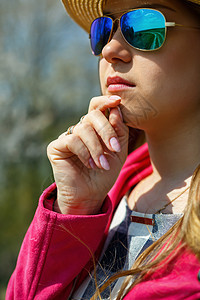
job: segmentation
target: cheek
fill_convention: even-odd
[[[160,66],[163,71],[163,77],[166,84],[163,85],[163,91],[168,94],[168,99],[176,100],[189,105],[192,99],[198,99],[200,94],[200,62],[199,58],[200,48],[200,43],[199,38],[197,41],[197,34],[192,32],[186,36],[186,32],[174,31],[174,34],[170,36],[169,41],[164,50],[166,50],[165,62],[160,61]]]
[[[137,90],[138,94],[141,94],[143,98],[150,102],[155,108],[155,109],[159,108],[160,103],[160,99],[161,97],[162,99],[165,94],[164,89],[166,90],[166,81],[167,77],[163,69],[158,63],[153,56],[154,60],[150,59],[147,55],[147,57],[139,58],[135,62],[135,67],[137,78]]]
[[[104,59],[100,58],[99,61],[99,66],[98,64],[99,70],[99,75],[100,85],[102,92],[102,94],[105,94],[106,90],[105,92],[105,84],[106,72],[108,65]]]
[[[175,107],[184,109],[186,107],[195,108],[191,105],[197,104],[199,105],[200,86],[199,81],[200,83],[200,61],[197,54],[198,53],[197,49],[190,47],[187,42],[180,44],[176,47],[166,47],[154,56],[148,57],[140,63],[141,69],[140,67],[139,82],[140,82],[143,95],[154,103],[157,109],[161,110],[161,107],[171,112]],[[194,101],[195,98],[196,103]]]

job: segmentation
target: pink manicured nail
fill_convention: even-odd
[[[122,99],[120,98],[122,97],[115,95],[113,95],[109,97],[109,100],[113,101],[118,100]]]
[[[121,151],[121,147],[118,141],[115,137],[112,137],[110,140],[110,144],[114,151],[119,152]]]
[[[101,165],[103,169],[108,170],[110,170],[110,166],[105,156],[103,155],[101,155],[99,159]]]
[[[96,167],[96,166],[93,159],[91,157],[89,160],[90,167],[93,169],[97,168]]]

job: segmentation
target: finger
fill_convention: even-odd
[[[123,117],[119,106],[111,109],[110,110],[109,121],[111,125],[115,131],[117,135],[119,138],[120,140],[120,137],[128,136],[129,132],[129,131],[128,127],[124,124],[123,119]]]
[[[89,112],[93,110],[99,110],[103,112],[104,111],[109,108],[118,106],[119,105],[121,101],[121,97],[120,97],[116,95],[111,95],[113,96],[108,96],[94,97],[90,102],[89,108],[88,111]]]
[[[98,168],[109,169],[109,166],[107,161],[106,163],[106,159],[104,156],[104,151],[103,146],[99,139],[99,137],[94,129],[90,124],[89,122],[84,122],[86,123],[79,124],[74,130],[74,134],[78,136],[80,136],[79,137],[87,148],[91,157]]]
[[[76,155],[79,159],[87,168],[91,168],[91,158],[88,149],[81,139],[77,136],[73,134],[72,135],[68,135],[68,136],[64,135],[55,141],[49,144],[48,148],[47,149],[47,154],[51,162],[55,162],[59,160],[64,160],[74,155]]]
[[[117,134],[112,126],[108,120],[103,113],[98,110],[93,110],[95,111],[91,111],[88,115],[87,114],[83,121],[83,124],[87,122],[88,123],[90,123],[91,127],[93,127],[97,133],[101,138],[101,139],[105,145],[110,151],[115,152],[119,152],[122,150],[121,149]]]

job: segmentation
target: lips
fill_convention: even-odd
[[[135,84],[124,79],[118,76],[114,77],[108,77],[107,79],[107,83],[108,91],[112,92],[117,91],[124,90],[128,88],[132,88],[135,87]]]

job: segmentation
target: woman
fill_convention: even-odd
[[[47,150],[56,182],[43,193],[33,221],[25,237],[15,270],[9,282],[6,299],[88,299],[92,298],[117,299],[200,299],[200,239],[199,235],[200,223],[200,173],[199,169],[200,153],[199,133],[200,129],[200,77],[199,0],[184,1],[180,0],[160,0],[154,1],[130,0],[84,1],[63,0],[68,13],[77,23],[88,32],[91,25],[90,35],[92,52],[99,57],[99,70],[102,95],[91,100],[88,114],[49,145]],[[145,133],[146,143],[134,151],[141,132]],[[133,151],[128,157],[128,152]]]

